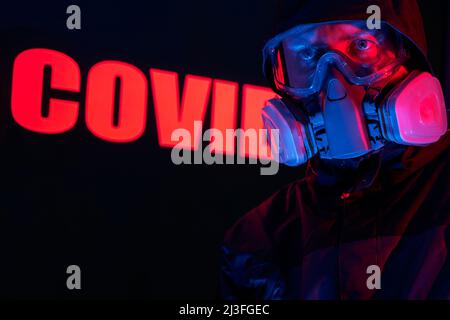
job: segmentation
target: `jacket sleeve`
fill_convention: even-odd
[[[285,222],[290,210],[292,197],[291,188],[287,187],[277,192],[255,208],[244,215],[228,230],[220,250],[220,295],[222,299],[231,300],[251,299],[262,300],[277,300],[282,298],[285,290],[285,285],[280,272],[280,268],[276,254],[276,232]]]
[[[265,259],[253,253],[238,253],[234,252],[225,246],[222,246],[221,255],[220,286],[220,293],[221,299],[228,300],[280,300],[284,291],[284,284],[277,269],[270,259]]]

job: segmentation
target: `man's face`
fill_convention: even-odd
[[[392,29],[385,24],[381,30],[368,30],[364,22],[354,22],[350,23],[335,23],[300,26],[274,38],[274,44],[277,40],[277,47],[270,52],[277,54],[278,65],[281,69],[275,70],[274,74],[281,77],[284,85],[289,89],[288,93],[298,100],[306,99],[299,105],[313,120],[311,121],[321,155],[326,159],[336,159],[345,160],[358,158],[367,154],[379,145],[372,146],[370,129],[365,117],[364,103],[368,86],[381,88],[388,83],[401,68],[402,57],[401,42]],[[380,134],[374,128],[374,142]],[[319,99],[309,99],[313,95]],[[320,112],[321,116],[316,117]]]
[[[387,142],[409,145],[422,145],[427,143],[416,141],[436,141],[446,131],[445,114],[442,91],[436,81],[429,73],[418,70],[409,75],[405,62],[414,67],[406,48],[407,43],[399,32],[387,23],[382,22],[380,29],[368,30],[364,21],[355,21],[342,23],[327,23],[300,25],[276,36],[267,43],[264,51],[266,62],[270,62],[271,72],[274,87],[283,98],[272,104],[266,105],[263,117],[269,128],[279,129],[285,132],[287,151],[283,154],[293,154],[289,161],[295,164],[312,155],[319,153],[320,158],[333,161],[332,165],[353,167],[359,165],[359,160],[370,156],[385,146]],[[423,107],[427,110],[432,109],[444,116],[436,117],[426,125],[421,114]],[[299,136],[300,140],[293,146],[292,141]]]
[[[365,76],[378,71],[397,60],[399,52],[399,47],[398,40],[392,32],[386,31],[386,29],[376,30],[370,30],[366,28],[365,23],[361,22],[353,22],[351,23],[326,24],[305,26],[298,31],[286,37],[282,43],[288,78],[291,87],[308,87],[311,83],[314,77],[319,59],[327,52],[334,52],[338,53],[345,58],[352,70],[356,76]]]

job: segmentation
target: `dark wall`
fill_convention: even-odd
[[[20,2],[2,3],[0,14],[0,223],[0,297],[101,297],[212,298],[216,292],[218,268],[218,249],[224,232],[240,216],[286,183],[301,177],[302,169],[283,168],[276,176],[260,176],[258,165],[232,166],[174,166],[170,159],[170,150],[158,147],[151,95],[146,133],[138,141],[124,144],[109,143],[92,136],[84,122],[84,90],[88,69],[98,61],[112,59],[132,63],[147,74],[150,67],[176,71],[181,75],[193,74],[258,85],[266,85],[261,73],[261,48],[272,27],[274,8],[272,3],[258,0],[240,1],[120,1],[122,2],[76,1],[82,11],[82,31],[68,31],[65,26],[66,8],[72,1],[27,3]],[[59,135],[43,135],[30,132],[14,123],[10,110],[12,61],[19,52],[32,47],[50,48],[67,53],[80,64],[82,75],[82,92],[74,97],[81,102],[79,120],[73,130]],[[422,5],[430,43],[430,56],[438,74],[443,78],[446,19],[445,1],[423,1]],[[66,290],[66,266],[77,263],[82,269],[82,291],[74,292]]]

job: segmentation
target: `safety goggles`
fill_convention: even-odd
[[[339,70],[350,83],[357,85],[370,85],[391,75],[408,57],[401,36],[391,27],[385,23],[381,23],[381,29],[370,30],[365,27],[365,21],[352,21],[350,22],[343,22],[302,25],[289,30],[277,36],[269,41],[263,50],[264,54],[265,64],[269,63],[276,88],[295,97],[305,97],[319,92],[328,73],[329,68],[333,67]]]

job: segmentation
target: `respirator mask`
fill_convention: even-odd
[[[347,28],[349,32],[341,36],[335,30],[342,31],[342,29],[322,28],[318,25],[300,26],[279,35],[268,42],[264,49],[264,64],[275,89],[284,98],[275,98],[268,101],[262,111],[263,122],[271,137],[270,130],[278,129],[278,139],[269,142],[279,158],[279,162],[291,166],[301,165],[316,155],[324,159],[354,159],[379,150],[391,141],[401,145],[424,146],[437,141],[447,130],[447,117],[442,89],[438,80],[428,72],[410,69],[408,73],[404,67],[409,57],[402,37],[389,25],[383,22],[381,30],[370,30],[358,28],[353,21]],[[403,71],[404,75],[396,81],[391,81]],[[315,30],[312,38],[307,36],[309,30]],[[327,31],[327,41],[320,41]]]

